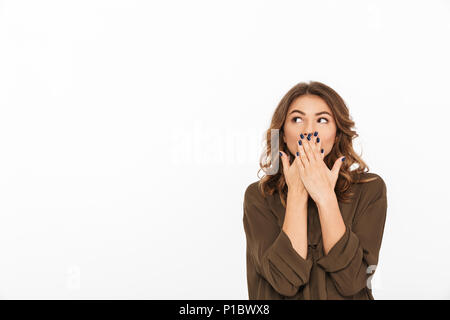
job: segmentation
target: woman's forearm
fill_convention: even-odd
[[[330,192],[321,202],[317,203],[318,212],[322,231],[323,249],[324,255],[327,255],[333,246],[341,239],[345,232],[346,228],[338,203],[337,198],[334,192]]]
[[[307,254],[308,243],[307,238],[307,215],[308,193],[288,192],[285,217],[282,229],[288,236],[295,250],[306,260]]]

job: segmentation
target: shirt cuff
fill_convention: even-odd
[[[346,225],[346,229],[344,235],[340,238],[330,250],[327,255],[323,256],[316,261],[326,272],[335,272],[343,269],[348,266],[356,254],[359,247],[359,240],[356,234],[350,230],[350,226]]]
[[[293,247],[290,239],[282,228],[281,231],[273,244],[272,249],[269,253],[268,257],[274,266],[283,273],[290,282],[296,286],[301,286],[309,281],[310,272],[313,264],[311,258],[305,259],[301,256],[298,253]]]

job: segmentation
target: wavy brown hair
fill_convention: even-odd
[[[361,173],[368,172],[369,168],[357,153],[353,150],[352,140],[359,136],[352,128],[356,125],[349,115],[349,111],[344,101],[338,93],[328,86],[320,82],[314,81],[310,81],[309,83],[303,82],[297,84],[288,91],[282,98],[273,114],[270,126],[265,135],[266,145],[260,159],[260,167],[257,176],[262,169],[265,173],[273,162],[271,158],[271,129],[279,129],[279,148],[289,156],[291,164],[295,159],[295,156],[291,154],[286,144],[282,138],[284,134],[284,124],[286,120],[288,110],[292,102],[300,96],[308,94],[318,96],[325,101],[333,113],[336,125],[336,139],[332,149],[328,155],[324,157],[324,161],[330,170],[337,159],[342,156],[346,156],[346,160],[341,166],[335,189],[336,195],[340,201],[349,203],[354,195],[350,188],[353,183],[366,183],[377,179],[378,178],[359,179]],[[271,195],[275,192],[279,193],[283,206],[286,207],[287,191],[287,185],[284,177],[282,163],[279,159],[274,159],[279,162],[279,169],[276,174],[263,176],[259,181],[259,189],[263,196]],[[354,170],[349,170],[354,164],[359,166]]]

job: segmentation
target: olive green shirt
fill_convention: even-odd
[[[355,195],[350,204],[337,201],[346,227],[345,233],[329,251],[327,255],[324,255],[320,223],[317,206],[312,199],[308,196],[307,222],[308,252],[305,260],[293,247],[289,238],[282,228],[286,209],[282,205],[278,191],[264,198],[258,188],[258,181],[249,185],[245,191],[243,207],[243,222],[246,238],[246,258],[248,291],[249,299],[291,299],[296,300],[353,299],[374,300],[370,281],[375,272],[383,235],[387,208],[386,185],[382,178],[374,173],[361,173],[362,179],[375,177],[379,179],[365,183],[354,183],[351,187]]]

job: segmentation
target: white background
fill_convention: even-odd
[[[281,97],[297,82],[318,80],[334,88],[347,102],[359,136],[354,146],[371,169],[387,182],[388,212],[379,265],[372,281],[375,299],[450,299],[449,197],[448,142],[449,137],[450,1],[43,1],[14,1],[0,1],[0,299],[248,299],[247,292],[242,202],[245,188],[256,179],[264,132]]]

